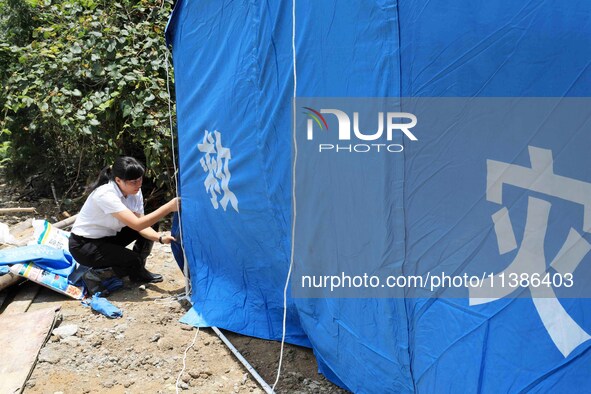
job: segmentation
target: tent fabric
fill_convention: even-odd
[[[280,27],[292,23],[285,5],[266,11],[271,5],[232,3],[220,7],[218,3],[195,2],[178,2],[168,29],[172,41],[176,91],[179,128],[179,151],[180,185],[183,200],[182,215],[183,242],[190,267],[194,309],[198,312],[192,323],[201,326],[216,326],[248,335],[278,340],[282,338],[283,290],[289,266],[290,246],[290,182],[288,178],[290,162],[290,79],[283,78],[291,69],[289,44],[292,34]],[[301,328],[295,306],[289,301],[286,339],[292,343],[309,346],[309,341]],[[259,48],[259,40],[273,44]]]
[[[219,4],[178,0],[166,34],[173,49],[176,82],[183,239],[191,274],[193,308],[183,321],[200,326],[216,326],[260,338],[281,339],[283,288],[290,261],[292,216],[291,133],[291,101],[294,85],[291,46],[291,2],[226,2]],[[591,4],[580,0],[567,3],[476,1],[362,1],[296,1],[297,97],[587,97],[591,76]],[[357,393],[392,392],[566,392],[589,386],[590,341],[584,341],[565,356],[551,339],[531,298],[509,299],[473,306],[468,299],[376,298],[342,299],[289,297],[286,341],[313,347],[321,372],[336,383]],[[404,155],[385,160],[373,176],[392,182],[371,191],[392,214],[374,225],[387,234],[375,254],[385,257],[394,273],[409,273],[447,263],[456,268],[475,257],[499,257],[490,216],[499,208],[486,199],[486,159],[529,167],[536,148],[552,150],[556,172],[591,184],[590,164],[584,153],[591,141],[585,122],[579,130],[555,132],[541,126],[530,130],[448,129],[436,135],[421,134],[420,144],[404,143]],[[356,244],[327,248],[335,243],[335,233],[348,231],[326,221],[335,207],[327,191],[316,188],[297,200],[299,232],[296,228],[296,255],[309,256],[325,251],[327,258],[337,259]],[[297,170],[344,184],[353,193],[363,180],[363,167],[346,183],[340,168],[300,163]],[[591,332],[590,300],[568,299],[560,302],[584,332]],[[564,227],[569,220],[580,221],[581,214],[553,198],[550,218]],[[515,217],[525,222],[529,199],[523,192],[507,191]],[[358,211],[355,197],[339,202],[339,210]],[[548,237],[554,255],[564,238]],[[502,257],[508,262],[516,253]],[[590,264],[587,255],[580,265]]]

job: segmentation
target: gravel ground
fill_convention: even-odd
[[[264,393],[259,385],[211,329],[198,329],[179,323],[189,305],[176,299],[184,292],[184,278],[172,256],[169,246],[156,244],[146,266],[152,271],[164,275],[164,282],[142,286],[126,282],[125,288],[109,296],[109,300],[123,311],[123,318],[109,319],[92,311],[76,301],[45,288],[41,289],[29,311],[53,306],[61,306],[60,321],[40,353],[39,359],[25,388],[24,393],[164,393],[182,391],[190,393]],[[310,349],[290,345],[286,345],[281,378],[276,388],[278,393],[346,393],[318,374],[315,359]],[[270,385],[275,382],[280,343],[252,338],[226,332],[227,336],[241,353]],[[0,221],[10,225],[26,219],[27,215],[0,216]],[[24,286],[38,286],[29,282]]]

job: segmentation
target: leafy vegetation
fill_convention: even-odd
[[[164,38],[164,30],[172,5],[172,1],[124,0],[112,1],[78,0],[0,0],[0,58],[0,77],[2,84],[0,95],[0,164],[11,178],[23,179],[39,174],[46,184],[54,183],[59,195],[63,200],[76,195],[80,187],[118,156],[123,154],[135,156],[145,162],[153,191],[171,190],[172,167],[166,69],[167,53]]]

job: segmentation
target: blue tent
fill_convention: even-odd
[[[287,302],[286,341],[313,348],[321,370],[330,380],[354,392],[570,392],[591,389],[591,311],[587,296],[562,298],[564,286],[547,295],[526,286],[520,291],[488,299],[480,293],[435,297],[398,288],[387,294],[345,293],[335,296],[298,294],[294,286],[305,272],[346,266],[354,275],[366,270],[400,276],[441,272],[459,273],[470,267],[496,275],[512,264],[547,263],[559,277],[590,265],[591,202],[587,200],[591,180],[589,94],[591,83],[591,3],[577,0],[566,3],[515,1],[297,1],[292,19],[292,2],[215,2],[178,0],[166,33],[172,49],[176,83],[183,241],[191,275],[193,308],[184,321],[200,326],[216,326],[251,336],[277,340],[282,337],[283,293],[293,251],[295,278]],[[341,146],[342,152],[319,152],[332,145],[342,122],[328,108],[353,108],[362,97],[389,98],[418,117],[415,142],[399,129],[382,146],[382,154],[353,155],[378,147],[364,140]],[[306,126],[315,133],[306,139]],[[295,74],[292,38],[295,45]]]

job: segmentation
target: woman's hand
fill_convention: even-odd
[[[161,240],[162,244],[170,244],[172,242],[176,242],[176,239],[170,235],[162,235]]]
[[[124,211],[112,213],[111,215],[129,227],[137,231],[141,231],[154,224],[169,213],[176,212],[180,209],[180,198],[174,198],[160,207],[155,211],[143,216],[138,217],[130,210],[126,208]]]

